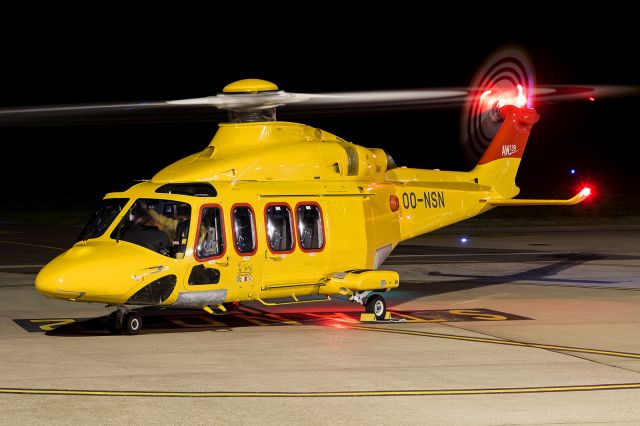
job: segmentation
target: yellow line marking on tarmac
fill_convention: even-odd
[[[586,353],[600,355],[640,359],[640,354],[594,349],[563,346],[507,340],[486,338],[425,332],[417,331],[392,329],[377,327],[355,326],[351,326],[351,328],[359,330],[391,333],[413,335],[467,341],[496,344],[525,347],[572,352]]]
[[[52,246],[44,245],[33,244],[16,242],[12,241],[0,240],[0,243],[9,244],[19,245],[35,247],[51,249],[62,251],[66,251],[66,249],[64,248],[56,247]]]
[[[156,391],[117,391],[95,390],[47,389],[0,388],[0,394],[56,395],[83,396],[113,396],[136,397],[174,397],[191,398],[242,397],[277,397],[300,398],[327,397],[369,397],[392,396],[428,396],[461,395],[513,394],[588,391],[640,389],[640,383],[621,383],[619,384],[579,385],[540,387],[465,389],[402,390],[360,391],[293,392],[236,392],[232,391],[226,392],[222,391],[216,392],[178,392]]]

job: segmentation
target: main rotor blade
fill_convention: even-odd
[[[636,86],[610,85],[585,85],[581,86],[565,85],[548,85],[544,86],[537,86],[534,90],[534,98],[538,104],[550,101],[572,101],[587,100],[592,101],[596,99],[640,95],[640,87]]]
[[[462,100],[468,92],[466,88],[452,88],[448,89],[419,89],[376,91],[348,92],[336,93],[314,94],[297,94],[302,97],[306,97],[303,104],[314,106],[337,106],[343,108],[351,105],[355,106],[377,104],[391,104],[408,103],[413,104],[418,103],[422,104],[437,103],[448,103]]]
[[[218,109],[245,110],[270,108],[285,105],[303,105],[312,109],[321,108],[354,109],[360,106],[387,106],[391,109],[403,106],[409,106],[416,109],[429,104],[441,104],[459,100],[466,93],[465,89],[448,90],[438,89],[422,89],[420,90],[409,90],[315,94],[290,93],[281,91],[252,94],[227,94],[198,98],[166,101],[60,105],[6,108],[0,108],[0,126],[58,125],[73,124],[102,124],[157,121],[165,119],[169,121],[214,121]]]
[[[429,108],[459,106],[481,94],[478,88],[446,88],[440,89],[388,90],[315,94],[279,92],[266,92],[254,94],[224,94],[200,98],[166,101],[109,103],[0,108],[0,126],[137,123],[163,121],[170,122],[215,121],[222,116],[217,112],[221,109],[242,110],[261,109],[287,105],[287,110],[353,112],[368,110],[417,110]],[[534,106],[544,102],[591,100],[608,97],[631,96],[640,94],[640,88],[635,86],[556,86],[536,86],[533,96]]]
[[[154,102],[134,102],[112,103],[39,106],[29,107],[0,108],[0,126],[34,126],[92,124],[114,124],[129,123],[166,122],[212,121],[223,116],[210,106],[174,105],[162,101]]]

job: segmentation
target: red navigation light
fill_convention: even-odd
[[[516,87],[495,87],[491,90],[485,90],[480,94],[479,101],[482,111],[485,111],[494,108],[500,109],[506,105],[512,105],[521,108],[527,106],[528,101],[526,92],[521,84],[517,84]]]
[[[590,187],[584,187],[580,192],[581,196],[588,197],[592,194],[592,191]]]
[[[521,84],[517,84],[517,87],[518,93],[515,100],[515,105],[520,108],[526,106],[527,102],[527,97],[525,96],[523,88]]]
[[[392,194],[389,199],[390,208],[392,212],[395,212],[399,210],[399,206],[400,206],[399,200],[397,196]]]

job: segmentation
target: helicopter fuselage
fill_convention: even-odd
[[[477,203],[485,191],[464,172],[448,172],[394,168],[384,151],[354,145],[324,131],[300,124],[280,122],[223,124],[209,146],[202,151],[177,162],[161,171],[149,181],[138,184],[123,192],[106,194],[104,202],[113,206],[112,218],[100,218],[103,229],[84,236],[69,250],[44,268],[37,278],[37,290],[50,297],[83,302],[105,303],[109,305],[136,304],[203,306],[250,300],[268,301],[273,299],[335,294],[350,295],[356,291],[385,290],[398,286],[397,274],[392,271],[376,271],[400,241],[475,214],[488,206]],[[137,206],[150,204],[156,215],[172,216],[178,205],[188,207],[189,228],[179,241],[169,241],[161,251],[139,241],[125,225]],[[360,284],[345,282],[344,271],[359,271],[350,278]],[[147,233],[164,231],[146,226]],[[205,216],[214,218],[204,226]],[[211,228],[209,237],[205,237],[207,227]]]

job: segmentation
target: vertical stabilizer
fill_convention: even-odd
[[[495,137],[490,144],[474,169],[471,173],[477,176],[480,184],[491,186],[498,195],[506,198],[510,198],[518,194],[519,190],[515,183],[516,174],[532,127],[538,120],[539,116],[533,108],[520,108],[510,105],[506,105],[499,110],[504,121]]]

